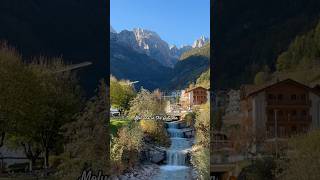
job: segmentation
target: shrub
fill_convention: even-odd
[[[186,122],[187,126],[194,126],[196,115],[195,113],[191,112],[187,113],[184,117],[184,121]]]
[[[170,146],[170,140],[165,128],[164,122],[163,121],[147,120],[141,120],[140,123],[142,131],[147,134],[147,136],[151,138],[155,143],[161,146],[168,147]]]
[[[110,172],[114,172],[119,174],[121,173],[126,169],[133,166],[138,162],[139,158],[139,154],[141,150],[143,143],[142,139],[143,137],[143,133],[140,128],[139,124],[133,123],[128,126],[121,128],[118,132],[118,136],[113,139],[111,143],[111,159],[113,166],[113,170]]]
[[[253,161],[251,165],[248,166],[243,169],[239,176],[239,179],[251,180],[270,180],[275,179],[274,174],[274,172],[276,168],[276,164],[273,158],[264,158],[260,159]]]
[[[191,158],[191,162],[196,168],[200,179],[203,180],[209,179],[210,174],[209,169],[210,171],[210,152],[209,148],[206,148],[200,147],[198,150],[193,152]]]
[[[210,139],[210,109],[209,104],[205,104],[202,110],[198,112],[197,117],[196,124],[195,122],[196,135],[195,137],[196,143],[193,148],[194,148],[194,150],[191,155],[191,162],[199,174],[200,180],[209,179],[210,173],[209,174],[210,165],[210,149],[209,151],[210,143],[209,145]]]
[[[281,179],[286,180],[316,180],[320,179],[320,173],[319,169],[320,165],[320,130],[316,130],[305,134],[290,138],[289,141],[289,147],[290,151],[287,153],[287,157],[282,160],[278,163],[278,169],[283,172],[280,173]]]

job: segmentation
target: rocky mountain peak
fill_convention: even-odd
[[[200,37],[200,39],[196,40],[193,46],[187,45],[182,46],[178,47],[174,45],[169,46],[169,44],[163,40],[161,38],[156,32],[148,30],[141,28],[135,28],[131,31],[127,30],[124,30],[118,33],[110,26],[110,31],[112,36],[111,40],[115,41],[121,44],[131,48],[138,52],[146,54],[152,58],[156,60],[163,65],[169,67],[173,67],[183,53],[190,50],[194,47],[194,48],[198,48],[202,47],[205,43],[209,41],[209,39],[203,36]]]
[[[192,47],[195,48],[200,48],[208,42],[209,42],[209,38],[205,37],[206,36],[201,36],[199,39],[194,42]]]

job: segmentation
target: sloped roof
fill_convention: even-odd
[[[203,87],[199,86],[197,87],[193,87],[195,88],[188,89],[185,91],[186,93],[192,91],[196,89],[200,89],[198,88],[203,89],[207,91],[209,90]]]
[[[247,97],[250,96],[254,95],[263,91],[270,88],[278,85],[284,83],[289,83],[301,88],[305,89],[309,91],[311,91],[318,95],[320,94],[313,89],[306,85],[299,82],[295,81],[291,79],[286,79],[281,81],[268,83],[261,86],[257,86],[253,87],[253,85],[246,94]]]

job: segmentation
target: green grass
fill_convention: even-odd
[[[110,127],[111,133],[114,137],[117,133],[118,129],[119,129],[124,126],[128,125],[130,122],[130,120],[128,119],[123,118],[119,119],[111,118],[110,121]]]

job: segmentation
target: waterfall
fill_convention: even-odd
[[[187,138],[184,138],[184,133],[183,129],[179,129],[180,125],[180,122],[171,122],[167,123],[167,125],[168,128],[167,131],[169,133],[171,141],[171,145],[169,149],[166,152],[167,156],[166,157],[166,161],[167,165],[181,166],[185,166],[186,164],[186,157],[187,151],[186,153],[185,149],[190,147],[190,143]]]
[[[166,150],[166,165],[164,165],[160,166],[160,172],[157,176],[152,179],[157,180],[187,180],[191,179],[191,173],[190,175],[191,170],[189,166],[187,164],[187,154],[189,150],[190,150],[192,145],[190,140],[189,138],[185,138],[185,131],[189,128],[182,128],[181,122],[176,121],[174,122],[168,122],[166,123],[167,131],[170,136],[171,143],[170,147]]]
[[[180,129],[172,128],[168,128],[167,130],[171,138],[172,137],[179,137],[183,138],[184,136],[184,132]]]
[[[167,150],[167,164],[170,165],[180,165],[182,166],[186,164],[185,162],[186,160],[186,154],[183,152],[175,150]]]

